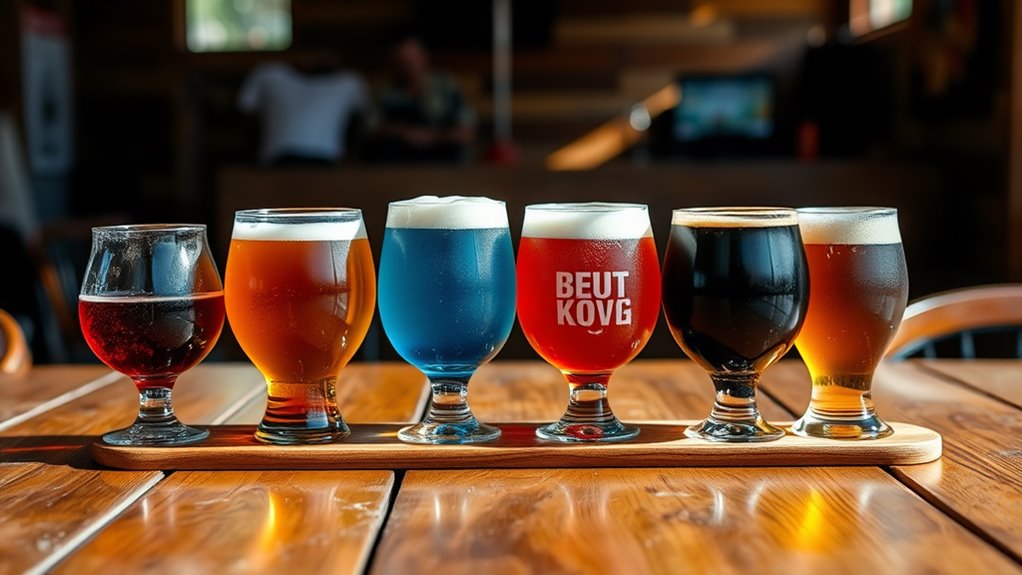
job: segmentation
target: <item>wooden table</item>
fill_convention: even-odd
[[[882,366],[874,394],[883,417],[930,426],[944,435],[944,458],[931,464],[892,467],[796,468],[521,469],[337,471],[127,472],[100,468],[91,460],[88,447],[101,432],[131,423],[136,401],[131,383],[99,366],[41,367],[19,381],[0,381],[0,573],[55,571],[60,573],[109,572],[251,573],[283,568],[285,572],[458,573],[721,573],[1022,572],[1022,361],[911,361]],[[699,418],[709,412],[712,386],[697,367],[684,361],[637,362],[621,370],[612,382],[612,403],[621,418],[636,422]],[[559,373],[542,363],[497,363],[483,368],[472,382],[470,403],[481,420],[528,421],[557,418],[567,399]],[[258,373],[249,365],[206,364],[183,376],[174,395],[180,418],[195,424],[255,423],[262,412],[264,388]],[[416,371],[403,365],[362,365],[346,369],[338,397],[349,422],[402,422],[416,420],[424,410],[427,389]],[[770,369],[763,380],[762,411],[770,420],[788,420],[800,413],[809,396],[808,378],[801,363],[788,360]]]

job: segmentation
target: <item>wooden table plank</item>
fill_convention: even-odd
[[[1018,521],[1022,504],[1022,412],[1011,406],[935,375],[914,361],[882,364],[875,379],[874,396],[880,417],[927,426],[941,433],[944,440],[944,455],[941,460],[928,464],[892,468],[895,474],[940,508],[982,531],[1003,551],[1022,562],[1022,522]],[[808,401],[810,386],[808,375],[802,362],[785,362],[764,380],[764,387],[790,409],[801,411]],[[1012,373],[1022,373],[1022,365],[1014,365]]]
[[[67,450],[74,446],[92,445],[93,436],[131,424],[138,412],[138,393],[129,379],[122,377],[116,381],[0,432],[0,461],[42,461],[50,463],[64,463],[71,454]],[[210,364],[185,373],[175,387],[174,400],[175,410],[184,423],[205,424],[221,423],[225,413],[230,413],[262,391],[262,381],[252,377],[251,373],[230,364]],[[39,449],[24,449],[29,444],[36,445]],[[50,439],[49,445],[40,440],[41,436]],[[53,449],[57,445],[68,449]]]
[[[97,531],[163,477],[162,472],[85,471],[66,466],[57,466],[38,463],[0,464],[0,573],[42,572]]]
[[[40,570],[59,560],[79,543],[96,533],[118,513],[164,476],[160,471],[128,472],[97,469],[87,449],[99,434],[131,423],[137,410],[137,391],[127,378],[120,379],[0,432],[0,462],[7,462],[6,472],[21,478],[28,472],[30,479],[0,483],[0,500],[12,503],[0,506],[0,525],[18,535],[13,546],[2,554],[4,564],[19,565],[15,572],[30,568]],[[232,411],[262,389],[262,380],[251,380],[229,365],[208,365],[185,373],[175,388],[174,407],[184,422],[199,424],[218,423],[222,415]]]
[[[610,405],[620,420],[632,422],[653,421],[674,421],[684,419],[701,419],[709,414],[713,403],[714,393],[711,382],[703,369],[688,360],[639,360],[623,367],[612,377],[609,386]],[[481,368],[469,385],[469,404],[479,420],[491,422],[552,421],[561,418],[568,401],[568,387],[561,373],[550,365],[536,361],[496,361]],[[793,415],[762,394],[759,398],[761,414],[770,421],[790,420]]]
[[[36,366],[22,378],[8,378],[0,379],[0,430],[6,429],[66,402],[106,386],[119,379],[120,375],[101,365],[67,365],[63,366]]]
[[[1000,360],[955,360],[919,361],[920,366],[945,375],[985,393],[991,395],[1022,409],[1022,361],[1002,359]]]
[[[55,569],[59,573],[115,572],[262,573],[356,573],[362,571],[385,516],[395,476],[387,471],[320,472],[256,471],[252,472],[180,472],[172,475]]]
[[[429,391],[426,378],[414,367],[403,363],[359,364],[350,364],[342,371],[337,388],[337,398],[343,418],[349,423],[403,423],[419,421],[429,397]],[[259,424],[265,411],[266,399],[264,393],[255,397],[238,412],[226,419],[225,423],[236,424]],[[256,368],[249,366],[255,377],[263,381]]]
[[[1020,567],[877,468],[745,469],[655,469],[416,471],[406,474],[372,566],[371,573],[442,573],[446,575],[489,573],[732,573],[803,572],[807,573],[944,572],[951,566],[962,572],[1018,573]]]

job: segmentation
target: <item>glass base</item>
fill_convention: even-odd
[[[568,442],[622,441],[634,438],[639,435],[641,429],[636,426],[626,425],[615,418],[611,421],[598,423],[570,421],[562,420],[536,429],[536,435],[541,439]]]
[[[136,423],[127,428],[110,432],[102,436],[103,441],[112,445],[135,446],[153,446],[180,445],[194,443],[206,439],[209,435],[209,431],[187,426],[176,421],[160,424],[150,424]]]
[[[467,385],[472,373],[463,369],[457,373],[449,373],[425,372],[430,380],[432,394],[428,411],[421,422],[401,429],[396,436],[402,441],[417,444],[468,444],[492,441],[501,437],[501,429],[479,422],[473,415],[467,403]]]
[[[877,439],[893,435],[893,429],[874,414],[865,418],[849,419],[827,419],[819,417],[810,411],[805,414],[791,426],[792,432],[801,436],[831,439],[854,440],[862,440]]]
[[[281,445],[317,444],[330,443],[343,440],[350,436],[350,428],[341,420],[332,423],[329,427],[311,428],[295,425],[269,425],[264,420],[257,428],[255,435],[256,439],[265,443]]]
[[[754,423],[734,422],[719,421],[711,417],[697,424],[688,427],[684,432],[687,437],[719,442],[765,442],[778,440],[785,435],[785,431],[772,425],[761,418],[757,418]]]
[[[479,422],[473,418],[466,421],[448,422],[425,421],[401,429],[397,435],[401,441],[419,444],[465,444],[486,442],[498,439],[501,435],[501,429]]]

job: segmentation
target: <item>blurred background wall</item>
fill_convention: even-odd
[[[537,201],[598,199],[649,202],[661,247],[674,207],[715,204],[885,204],[900,207],[914,297],[960,286],[1018,279],[1022,270],[1022,183],[1012,170],[1020,151],[1010,144],[1020,105],[1019,15],[1009,0],[633,0],[482,1],[427,0],[8,0],[0,5],[0,115],[0,217],[13,232],[3,253],[11,273],[0,307],[13,307],[33,335],[37,358],[61,361],[90,359],[78,340],[73,304],[91,225],[100,222],[194,221],[207,223],[222,272],[233,210],[249,207],[326,204],[362,206],[377,251],[388,201],[423,194],[484,194],[508,200],[514,237],[524,204]],[[422,40],[433,67],[454,79],[474,119],[475,139],[455,161],[377,161],[370,152],[374,119],[368,108],[345,130],[345,157],[319,165],[268,166],[259,162],[261,118],[238,110],[239,91],[253,68],[278,60],[310,75],[343,68],[363,76],[373,98],[393,73],[394,45],[412,33]],[[494,29],[506,24],[511,31],[509,108],[500,99],[507,79],[494,64]],[[656,337],[645,355],[678,356],[665,330]],[[362,354],[368,358],[394,358],[380,332]],[[506,355],[531,356],[518,333]],[[221,358],[240,358],[228,335],[218,353]],[[495,23],[495,9],[509,8],[509,20]]]

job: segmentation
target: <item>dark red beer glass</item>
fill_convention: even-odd
[[[182,425],[173,412],[171,394],[178,375],[200,362],[215,345],[225,321],[222,284],[206,240],[205,225],[156,225],[94,227],[92,251],[79,299],[79,316],[85,340],[98,358],[111,368],[132,378],[140,394],[140,412],[133,426],[103,435],[105,442],[120,445],[163,445],[194,442],[207,437],[209,432]]]

